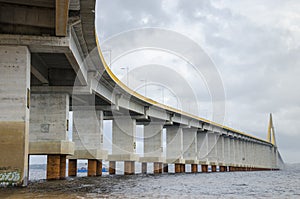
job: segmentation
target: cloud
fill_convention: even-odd
[[[268,113],[273,113],[279,147],[285,160],[289,162],[300,161],[298,154],[293,151],[300,151],[300,146],[294,141],[300,138],[299,130],[300,126],[300,94],[299,90],[300,60],[300,11],[300,2],[296,0],[279,1],[275,0],[249,0],[234,2],[227,0],[206,0],[202,1],[188,0],[164,0],[142,1],[136,0],[120,1],[106,1],[101,0],[98,4],[98,18],[100,37],[103,40],[115,34],[135,28],[146,27],[161,27],[177,31],[195,40],[207,53],[213,60],[221,75],[226,93],[226,123],[233,127],[237,128],[265,139],[267,132]],[[174,66],[174,60],[169,59],[169,64]],[[203,104],[202,100],[197,102]]]

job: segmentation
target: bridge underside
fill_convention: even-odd
[[[154,173],[168,172],[168,164],[175,164],[175,173],[185,172],[185,165],[190,163],[192,172],[238,171],[275,170],[281,168],[283,162],[276,146],[266,141],[225,128],[176,112],[156,106],[124,91],[110,76],[105,69],[96,47],[94,15],[95,1],[65,0],[44,0],[39,1],[11,0],[0,0],[0,136],[0,186],[17,185],[27,186],[28,174],[28,155],[47,155],[47,179],[60,179],[66,177],[66,162],[70,163],[68,176],[76,176],[78,159],[88,159],[88,176],[98,176],[102,174],[102,160],[110,161],[109,174],[116,174],[116,161],[124,161],[124,174],[135,174],[135,162],[142,162],[142,173],[147,172],[147,163],[154,163]],[[103,146],[103,120],[112,120],[112,151],[110,155]],[[144,154],[141,158],[136,152],[136,125],[144,126]],[[73,122],[72,137],[69,137],[69,125]],[[163,149],[163,139],[167,140],[167,147]],[[73,111],[73,121],[69,117],[69,111]],[[165,128],[166,138],[162,137]]]

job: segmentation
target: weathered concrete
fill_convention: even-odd
[[[109,174],[111,175],[115,175],[116,173],[116,161],[109,161]]]
[[[87,175],[88,177],[92,177],[97,176],[97,160],[93,159],[89,159],[88,162],[88,171]]]
[[[218,171],[217,170],[217,166],[216,165],[212,165],[211,167],[211,171],[214,172]]]
[[[183,159],[184,159],[186,164],[197,164],[199,163],[197,155],[197,129],[191,128],[184,128],[182,129],[183,133]]]
[[[191,172],[193,173],[197,173],[198,171],[198,165],[196,164],[191,164]]]
[[[68,168],[68,176],[72,177],[77,176],[77,160],[75,159],[69,159]]]
[[[47,180],[54,180],[63,179],[65,178],[66,170],[66,156],[64,155],[48,155],[47,158]]]
[[[162,173],[162,163],[160,162],[154,162],[153,165],[153,171],[154,169],[153,173],[155,174],[159,174]]]
[[[201,172],[206,173],[208,172],[208,165],[201,165]]]
[[[59,93],[55,94],[51,93],[35,93],[31,94],[30,127],[30,132],[29,136],[30,144],[30,154],[38,154],[42,155],[53,154],[57,154],[72,155],[74,152],[74,143],[69,141],[68,134],[69,112],[69,95],[65,93]]]
[[[97,160],[96,176],[102,176],[102,160]]]
[[[135,174],[135,162],[133,161],[125,161],[124,164],[124,175],[131,175]]]
[[[175,173],[181,173],[181,164],[177,163],[175,163]]]
[[[108,155],[108,160],[111,161],[138,161],[139,159],[138,155],[134,152],[136,152],[136,121],[137,120],[126,117],[122,118],[118,118],[115,120],[113,120],[112,142],[112,154]]]
[[[146,174],[147,172],[147,162],[142,162],[142,166],[141,164],[142,167],[141,172],[142,174]]]
[[[0,46],[0,123],[0,133],[1,137],[0,142],[0,175],[10,174],[14,176],[13,180],[8,179],[0,180],[0,185],[3,186],[12,185],[25,186],[27,185],[28,165],[28,142],[29,120],[30,74],[30,53],[27,47],[23,46]]]
[[[73,156],[69,156],[68,158],[73,159],[96,159],[98,160],[107,159],[107,151],[103,149],[103,112],[101,111],[91,110],[85,109],[81,107],[72,107],[73,113],[73,140],[75,144],[75,151]]]
[[[144,126],[144,157],[140,157],[140,162],[164,162],[163,153],[163,146],[162,148],[163,143],[162,132],[163,128],[163,124],[162,124],[158,122],[152,122],[149,124]]]
[[[163,164],[163,171],[164,173],[168,173],[168,164]]]
[[[183,158],[183,135],[182,128],[175,126],[171,126],[166,128],[166,135],[167,139],[166,140],[167,144],[166,149],[166,162],[172,164],[176,163],[177,164],[184,164],[185,162],[185,160]]]

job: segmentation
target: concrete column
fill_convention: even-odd
[[[146,174],[147,172],[147,162],[142,162],[142,172],[141,170],[142,174]]]
[[[208,165],[201,165],[201,172],[206,173],[208,172]]]
[[[224,140],[224,161],[225,165],[229,165],[231,163],[230,158],[231,157],[230,150],[230,139],[229,137],[225,137]]]
[[[91,159],[89,159],[88,162],[88,177],[93,177],[97,175],[97,160]]]
[[[1,137],[0,142],[0,176],[11,173],[16,177],[11,180],[0,180],[0,186],[7,186],[11,185],[26,186],[28,178],[28,143],[29,121],[30,73],[30,53],[27,47],[23,46],[0,46],[0,123],[0,133]]]
[[[60,158],[60,179],[65,179],[66,175],[66,155],[61,155]]]
[[[185,164],[181,164],[181,173],[185,173]]]
[[[164,173],[168,173],[168,164],[163,164],[163,171]]]
[[[207,136],[208,142],[208,160],[211,165],[217,165],[218,160],[217,153],[217,143],[218,137],[217,133],[211,132],[213,131],[208,131],[207,135],[208,137]]]
[[[227,170],[225,166],[220,166],[219,168],[220,172],[226,172]]]
[[[224,149],[225,151],[224,142],[224,137],[220,135],[219,137],[218,135],[217,142],[217,164],[219,165],[223,165],[225,163],[224,158]]]
[[[47,158],[47,180],[56,180],[60,179],[61,172],[60,174],[60,171],[61,169],[60,162],[61,164],[60,155],[48,155]]]
[[[197,134],[197,148],[199,164],[203,165],[207,165],[208,163],[208,137],[206,132],[201,132],[200,130]]]
[[[127,175],[131,175],[135,174],[135,162],[133,161],[125,161],[124,164],[124,174]]]
[[[182,128],[174,126],[171,126],[166,128],[167,145],[166,148],[166,158],[168,163],[172,164],[184,164],[185,162],[185,160],[183,158],[183,133]]]
[[[181,173],[181,164],[177,163],[175,163],[175,173]]]
[[[75,159],[70,160],[72,159],[69,160],[68,169],[68,176],[76,176],[77,174],[77,160]]]
[[[162,163],[160,162],[154,162],[154,174],[157,174],[162,173]]]
[[[115,175],[116,173],[116,161],[109,161],[109,174],[111,175]]]
[[[163,153],[163,136],[162,132],[163,128],[163,124],[160,122],[153,122],[153,121],[149,124],[144,126],[144,157],[140,157],[140,162],[153,162],[154,164],[154,173],[159,173],[160,171],[159,167],[160,167],[161,163],[164,162]],[[155,169],[156,167],[157,165],[157,170]]]
[[[198,150],[197,149],[197,129],[191,128],[185,128],[181,130],[183,131],[183,158],[184,159],[186,164],[197,164],[199,163],[197,155]]]
[[[191,172],[193,173],[197,173],[198,171],[198,165],[196,164],[191,164]]]
[[[97,162],[96,175],[97,176],[102,176],[102,160],[98,160]]]
[[[218,171],[217,170],[217,166],[216,165],[212,165],[211,167],[211,171],[214,172]]]
[[[100,160],[107,159],[107,151],[103,149],[103,112],[92,108],[88,108],[72,106],[73,114],[73,140],[75,144],[75,151],[73,156],[69,157],[71,159],[89,159]]]
[[[124,174],[126,175],[130,175],[135,173],[134,168],[135,170],[134,163],[134,162],[139,160],[139,158],[137,154],[136,153],[136,120],[129,117],[115,117],[117,118],[113,120],[112,142],[112,154],[107,157],[111,161],[124,161]]]

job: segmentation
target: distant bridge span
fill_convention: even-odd
[[[28,155],[47,155],[47,179],[60,179],[66,177],[66,163],[68,158],[68,176],[76,176],[78,159],[88,159],[88,176],[102,175],[102,160],[108,160],[110,164],[109,174],[116,174],[116,161],[124,161],[124,174],[135,174],[135,162],[142,162],[142,172],[147,172],[147,163],[154,163],[154,173],[168,172],[168,164],[175,164],[175,173],[185,172],[185,164],[191,164],[191,172],[198,172],[198,165],[201,165],[201,172],[207,172],[209,167],[213,171],[238,171],[277,170],[282,168],[284,164],[276,145],[274,127],[271,118],[269,124],[268,141],[253,136],[156,102],[130,90],[111,72],[102,55],[95,31],[95,1],[89,0],[0,0],[0,105],[1,109],[0,118],[0,186],[19,185],[27,186],[28,176]],[[103,120],[113,120],[111,154],[103,146]],[[140,156],[136,154],[136,125],[144,125],[144,155]],[[163,150],[163,129],[166,129],[166,151]],[[72,140],[68,135],[68,126],[73,123]],[[69,117],[69,111],[73,111],[73,122]]]

